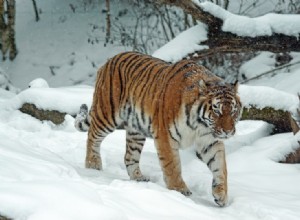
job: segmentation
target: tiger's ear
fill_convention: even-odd
[[[202,80],[201,80],[198,82],[200,90],[202,91],[206,91],[207,89],[207,87],[204,81]]]
[[[237,79],[233,84],[232,82],[232,85],[234,89],[234,90],[237,94],[238,90],[239,84]]]

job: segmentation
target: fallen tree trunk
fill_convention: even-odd
[[[291,35],[273,32],[271,35],[269,34],[253,36],[247,35],[240,36],[234,33],[222,30],[224,21],[215,15],[205,10],[206,8],[201,5],[196,4],[194,1],[166,0],[159,0],[159,4],[165,4],[181,8],[184,12],[191,15],[194,19],[202,22],[207,25],[207,40],[199,43],[199,44],[208,46],[208,49],[203,49],[194,51],[186,55],[186,58],[194,60],[200,60],[208,57],[213,56],[217,53],[234,53],[258,51],[268,51],[276,53],[294,51],[300,51],[300,40],[299,35],[291,34]],[[222,13],[224,9],[216,5],[213,7],[218,8],[218,12]],[[247,22],[245,22],[244,27],[247,27]]]
[[[274,125],[273,134],[279,133],[290,132],[292,131],[292,127],[291,116],[290,112],[282,110],[275,110],[274,108],[268,107],[267,107],[260,109],[253,107],[249,108],[244,108],[242,115],[241,120],[262,120]]]
[[[28,114],[42,121],[47,120],[45,121],[50,121],[57,125],[61,124],[64,122],[66,114],[65,112],[60,112],[56,110],[45,110],[37,108],[36,105],[29,103],[24,103],[20,109],[19,110],[24,113]]]

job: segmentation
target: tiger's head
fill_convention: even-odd
[[[205,83],[202,79],[199,83],[202,100],[200,105],[198,109],[198,121],[206,126],[211,130],[214,137],[222,139],[229,138],[235,134],[235,125],[240,117],[242,108],[239,96],[237,95],[238,83],[230,84],[222,81],[212,82]]]

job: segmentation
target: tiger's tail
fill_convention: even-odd
[[[88,106],[86,104],[82,104],[80,107],[79,113],[76,116],[74,124],[76,129],[79,131],[84,132],[88,131],[88,130],[90,126],[90,117],[88,111]]]

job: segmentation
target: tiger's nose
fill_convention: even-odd
[[[229,130],[224,130],[223,128],[223,134],[224,132],[227,136],[231,136],[235,134],[235,129]]]

